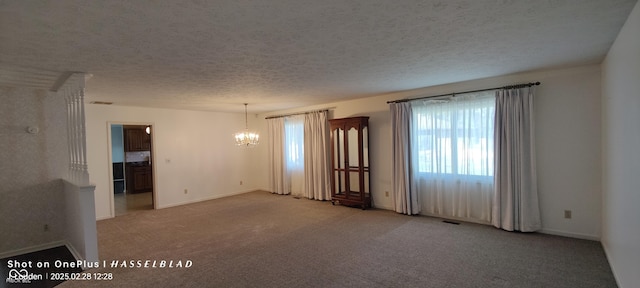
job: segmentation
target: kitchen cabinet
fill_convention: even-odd
[[[153,183],[152,166],[148,165],[141,165],[127,164],[127,193],[138,193],[149,192],[153,191]]]
[[[129,152],[134,151],[151,151],[151,135],[145,132],[146,126],[124,126],[124,137],[125,151]]]
[[[331,160],[332,166],[331,185],[331,198],[332,204],[340,204],[350,206],[358,206],[364,209],[371,207],[370,180],[369,160],[368,121],[369,117],[352,117],[346,118],[329,120],[331,132]]]

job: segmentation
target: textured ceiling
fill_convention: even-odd
[[[251,112],[264,112],[397,91],[526,71],[601,62],[637,0],[429,0],[361,0],[294,0],[166,1],[0,0],[0,72],[11,75],[10,67],[66,74],[74,70],[93,74],[87,85],[89,101],[109,101],[122,105],[229,111],[243,111],[243,103],[248,101]]]

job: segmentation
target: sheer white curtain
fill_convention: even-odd
[[[534,116],[533,107],[534,87],[521,89],[500,90],[496,92],[495,135],[495,152],[496,158],[495,181],[495,193],[493,201],[493,209],[492,224],[496,227],[511,231],[515,230],[525,232],[535,231],[541,228],[536,177]]]
[[[289,173],[287,173],[287,167],[285,155],[285,127],[284,118],[273,118],[267,119],[268,131],[269,173],[270,189],[272,193],[279,194],[289,194],[290,186]]]
[[[423,214],[433,215],[485,223],[491,223],[491,207],[494,184],[493,180],[494,164],[493,159],[494,147],[493,143],[495,100],[493,93],[477,93],[472,95],[460,96],[445,100],[412,101],[412,124],[411,136],[412,174],[420,197]]]
[[[304,170],[304,123],[305,119],[304,115],[297,115],[284,118],[285,136],[285,143],[284,147],[285,151],[286,167],[286,173],[288,174],[290,182],[290,193],[295,196],[304,196],[305,179]]]
[[[328,200],[331,198],[330,185],[329,130],[327,116],[327,111],[316,112],[307,113],[304,118],[304,159],[305,191],[305,196],[310,199],[323,200]]]
[[[411,167],[411,147],[410,143],[411,121],[411,104],[407,102],[393,103],[390,106],[392,128],[392,163],[393,167],[392,182],[392,186],[394,197],[394,204],[396,212],[410,215],[419,214],[421,210],[420,205],[419,196],[412,180]]]

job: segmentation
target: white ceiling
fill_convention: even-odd
[[[526,71],[594,63],[602,60],[637,0],[361,0],[286,0],[172,1],[0,0],[0,85],[10,85],[12,80],[27,71],[64,75],[74,71],[93,74],[87,85],[88,101],[109,101],[122,105],[242,112],[247,101],[251,112],[265,112],[417,88]]]

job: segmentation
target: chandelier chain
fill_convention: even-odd
[[[244,103],[245,109],[245,127],[248,131],[248,120],[247,107],[248,103]]]

